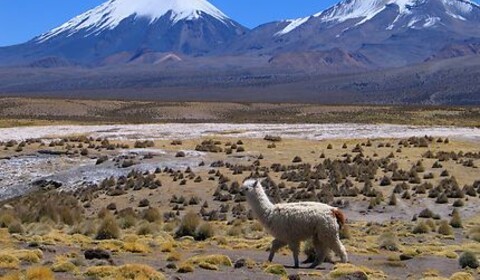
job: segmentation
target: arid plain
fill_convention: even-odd
[[[480,251],[480,144],[480,111],[476,108],[455,107],[441,108],[370,106],[328,106],[295,104],[173,103],[32,99],[0,99],[0,199],[0,276],[4,279],[222,279],[226,277],[234,279],[479,279],[478,258]],[[283,249],[272,264],[266,261],[271,238],[253,217],[241,188],[246,177],[258,177],[273,202],[316,201],[340,207],[349,220],[340,234],[350,256],[350,263],[325,263],[315,269],[308,269],[308,263],[295,270],[289,248]],[[308,242],[302,246],[302,259],[312,259],[312,246]]]

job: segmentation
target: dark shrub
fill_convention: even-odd
[[[153,207],[149,207],[149,208],[144,210],[142,214],[142,218],[147,221],[151,223],[161,221],[162,216],[161,215],[158,209]]]
[[[459,261],[459,265],[463,268],[467,268],[468,267],[473,269],[477,269],[479,267],[479,263],[477,258],[475,254],[471,252],[467,251],[460,255]]]
[[[450,225],[454,228],[462,228],[462,222],[460,214],[458,210],[456,209],[454,209],[452,213],[452,217],[450,221]]]
[[[107,161],[108,160],[108,156],[102,156],[98,158],[96,162],[96,166],[97,165],[103,164],[102,163]]]
[[[195,232],[200,223],[200,217],[195,213],[191,211],[190,211],[183,217],[181,222],[178,228],[175,233],[176,237],[191,236],[195,236]]]
[[[291,161],[294,163],[298,163],[302,162],[302,160],[299,156],[295,156],[293,160]]]
[[[380,184],[380,186],[388,186],[392,184],[390,183],[392,183],[390,178],[388,176],[384,176],[381,181]]]
[[[430,209],[426,208],[427,209],[422,210],[419,215],[420,218],[432,218],[434,214],[433,213]]]
[[[431,229],[430,228],[425,222],[420,222],[413,228],[412,232],[415,234],[424,234],[429,233]]]
[[[397,199],[395,193],[391,193],[393,194],[390,196],[389,204],[390,206],[394,206],[397,205]]]
[[[150,204],[149,200],[147,199],[142,199],[139,203],[138,207],[148,207]]]
[[[209,223],[208,222],[204,222],[197,227],[195,233],[195,240],[199,240],[200,241],[205,240],[214,236],[215,232],[213,226]]]
[[[399,250],[399,246],[398,241],[395,235],[391,232],[386,232],[379,236],[379,238],[378,241],[380,245],[378,246],[382,249],[392,251],[397,251]]]
[[[448,199],[447,195],[444,193],[443,193],[436,199],[436,203],[439,204],[445,204],[449,202]]]
[[[441,221],[439,226],[438,229],[438,233],[442,235],[453,235],[453,229],[447,221]]]
[[[17,221],[13,221],[8,227],[8,232],[11,234],[22,234],[24,233],[24,229],[21,223]]]
[[[454,201],[453,206],[454,207],[463,207],[464,205],[464,204],[463,200],[459,199],[458,199]]]
[[[96,238],[97,240],[114,239],[118,239],[120,236],[120,229],[115,219],[112,215],[108,214],[103,218],[103,220],[100,226],[97,231]]]

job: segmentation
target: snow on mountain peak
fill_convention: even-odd
[[[95,34],[103,30],[112,29],[119,25],[121,21],[132,16],[146,18],[153,22],[162,17],[170,13],[170,19],[173,25],[182,20],[192,20],[201,18],[202,14],[207,14],[225,23],[229,18],[206,0],[110,0],[72,19],[64,24],[37,38],[37,41],[43,42],[55,36],[65,32],[71,35],[81,30],[86,30],[91,34]]]
[[[474,7],[479,8],[479,6],[469,0],[342,0],[342,1],[324,11],[318,13],[311,17],[302,18],[288,21],[289,23],[285,28],[276,34],[278,36],[284,35],[292,31],[305,23],[311,18],[319,18],[322,22],[329,23],[329,22],[338,23],[344,22],[351,19],[362,19],[355,25],[360,25],[368,21],[384,10],[390,5],[396,5],[398,8],[398,15],[397,19],[402,16],[409,15],[414,7],[430,1],[438,1],[442,3],[445,8],[447,15],[459,19],[465,20],[464,15],[470,13]],[[437,19],[434,21],[430,21],[423,26],[426,27],[430,27],[434,25],[434,23],[440,21]]]
[[[334,21],[341,22],[345,21],[349,19],[358,18],[364,18],[365,20],[369,20],[379,13],[385,9],[387,5],[394,4],[398,6],[400,14],[408,13],[408,7],[414,4],[415,0],[345,0],[336,5],[332,8],[321,12],[315,15],[315,17],[319,17],[325,22]]]

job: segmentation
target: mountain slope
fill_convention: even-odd
[[[0,50],[0,54],[5,54],[0,58],[4,63],[26,62],[53,56],[69,60],[75,63],[99,65],[109,61],[108,57],[122,53],[132,58],[143,52],[175,53],[195,56],[208,54],[223,44],[246,31],[244,27],[229,18],[219,10],[205,0],[111,0],[74,18],[59,27],[39,36],[24,44],[7,48]]]
[[[179,72],[173,70],[163,71],[152,65],[130,65],[122,67],[99,68],[94,71],[84,68],[66,69],[38,69],[34,68],[0,69],[0,97],[5,96],[115,99],[176,101],[282,102],[350,104],[354,103],[385,104],[466,105],[480,105],[480,84],[478,80],[480,73],[480,55],[474,55],[418,64],[400,68],[379,70],[353,74],[317,75],[272,74],[268,72],[203,71]]]

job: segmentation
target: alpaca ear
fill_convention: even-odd
[[[254,188],[257,188],[261,186],[259,181],[257,180],[256,179],[254,186]]]

